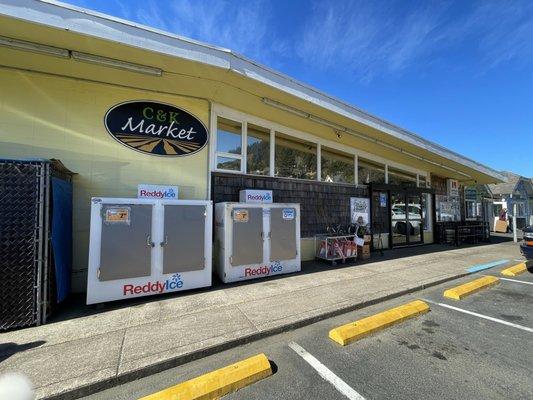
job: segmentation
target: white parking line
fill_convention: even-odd
[[[528,282],[514,279],[499,277],[500,280],[502,280],[514,282],[518,283],[525,284],[533,285],[533,282]]]
[[[495,322],[505,325],[513,327],[533,334],[533,329],[528,327],[516,324],[499,319],[473,312],[449,305],[444,303],[434,302],[430,300],[424,299],[423,300],[433,304],[437,305],[470,315],[474,316]]]
[[[332,384],[338,391],[351,400],[364,400],[366,399],[353,389],[318,360],[295,342],[291,342],[287,345],[304,359],[307,363],[317,371],[321,377]]]

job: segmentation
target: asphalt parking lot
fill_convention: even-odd
[[[274,365],[275,373],[271,376],[226,396],[227,399],[431,399],[533,399],[533,275],[530,270],[514,278],[504,278],[498,273],[502,268],[494,268],[432,288],[323,321],[286,333],[270,337],[86,397],[87,400],[116,399],[136,399],[259,353],[265,353]],[[330,329],[411,301],[417,299],[425,300],[432,307],[430,312],[381,331],[343,347],[328,338]],[[444,290],[484,275],[492,275],[500,278],[499,284],[457,301],[443,298]]]

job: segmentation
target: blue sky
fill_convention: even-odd
[[[231,49],[416,133],[499,170],[509,170],[529,177],[533,177],[533,1],[529,0],[385,1],[325,0],[69,0],[67,2]]]

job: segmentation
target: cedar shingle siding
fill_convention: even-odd
[[[223,202],[239,202],[239,191],[245,189],[272,190],[274,203],[299,203],[301,208],[301,237],[311,237],[318,233],[324,233],[328,224],[341,224],[345,226],[350,223],[350,197],[368,197],[368,191],[366,187],[334,183],[330,183],[257,176],[248,176],[220,173],[212,173],[211,197],[214,203]]]

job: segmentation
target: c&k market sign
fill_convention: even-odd
[[[130,101],[116,105],[107,111],[104,119],[105,127],[112,137],[120,143],[134,150],[148,154],[173,157],[193,154],[201,150],[208,143],[208,131],[202,122],[193,115],[177,107],[163,103],[148,101]]]

